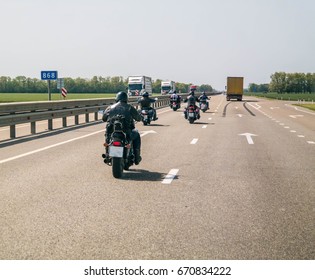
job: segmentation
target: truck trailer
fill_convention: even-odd
[[[227,77],[227,83],[226,100],[228,101],[231,99],[237,99],[238,101],[242,101],[243,93],[243,82],[244,78],[242,77]]]
[[[129,76],[128,79],[128,94],[131,96],[136,96],[141,95],[145,92],[148,92],[150,96],[151,94],[152,96],[152,81],[151,77],[143,76]]]
[[[161,94],[167,94],[171,92],[174,92],[176,90],[176,86],[174,81],[170,81],[168,80],[166,81],[162,81],[161,84]]]

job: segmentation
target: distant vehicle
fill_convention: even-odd
[[[243,82],[244,78],[242,77],[227,77],[227,83],[226,100],[228,101],[231,99],[237,99],[238,101],[242,101],[243,91]]]
[[[176,85],[174,81],[170,81],[169,80],[165,81],[162,81],[161,84],[161,94],[167,94],[175,91],[176,89]]]
[[[128,95],[133,96],[137,96],[142,95],[145,91],[146,93],[147,91],[150,96],[152,93],[152,81],[151,77],[143,76],[129,76],[128,79]]]

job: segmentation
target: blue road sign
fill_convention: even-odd
[[[41,80],[56,80],[58,77],[58,72],[56,71],[41,71]]]

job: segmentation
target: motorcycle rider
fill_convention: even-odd
[[[157,100],[155,99],[150,98],[148,92],[144,92],[142,96],[138,101],[138,105],[139,103],[140,105],[141,110],[144,109],[152,110],[153,112],[153,121],[158,120],[157,114],[155,109],[151,107],[151,103],[153,103]]]
[[[209,99],[207,96],[205,91],[204,90],[202,94],[199,98],[199,101],[200,103],[204,101],[204,103],[205,101],[208,109],[209,107],[209,102],[206,100],[210,100],[211,96]]]
[[[186,103],[187,101],[187,107],[186,107],[184,112],[185,118],[186,120],[187,118],[187,111],[188,107],[192,105],[196,111],[197,117],[197,119],[200,119],[199,108],[195,103],[199,101],[198,97],[195,96],[195,94],[194,90],[190,90],[190,95],[186,97],[187,98],[183,101]]]
[[[176,101],[177,105],[180,105],[177,107],[180,107],[181,97],[179,94],[178,96],[175,89],[174,92],[171,94],[170,99],[170,107],[172,106],[172,102]]]
[[[138,165],[142,159],[140,154],[141,150],[141,140],[139,132],[135,128],[134,120],[141,121],[141,116],[138,112],[134,107],[127,103],[128,101],[128,96],[126,92],[121,91],[116,94],[115,104],[107,107],[103,115],[102,120],[107,123],[105,136],[107,145],[110,141],[111,132],[110,121],[114,116],[121,115],[125,117],[126,123],[126,131],[125,131],[128,141],[132,140],[133,147],[135,159],[135,164]]]

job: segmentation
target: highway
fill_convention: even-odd
[[[167,108],[158,110],[159,120],[146,127],[141,122],[136,125],[142,137],[142,162],[124,174],[122,179],[113,178],[110,167],[104,164],[102,159],[105,124],[101,123],[49,134],[1,141],[0,146],[0,259],[87,259],[91,260],[104,259],[151,259],[155,260],[174,259],[241,259],[315,259],[315,112],[293,106],[290,102],[244,97],[243,102],[227,101],[222,94],[211,98],[209,110],[193,125],[183,118],[183,106],[177,113]]]

